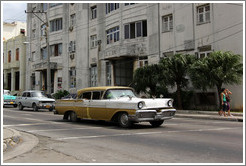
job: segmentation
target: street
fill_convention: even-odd
[[[96,163],[243,163],[243,123],[240,122],[183,118],[175,118],[165,121],[162,127],[154,128],[148,123],[135,124],[131,129],[123,129],[111,122],[83,120],[75,123],[64,121],[63,116],[55,115],[51,112],[44,110],[37,112],[33,112],[32,109],[25,109],[21,111],[16,108],[3,108],[3,127],[13,128],[19,131],[30,133],[39,138],[39,144],[31,151],[14,158],[4,161],[10,163]]]

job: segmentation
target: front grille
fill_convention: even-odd
[[[49,103],[53,104],[55,102],[51,101],[41,101],[41,103]]]
[[[155,112],[142,112],[140,113],[139,113],[138,117],[141,118],[154,118],[156,114]]]
[[[175,116],[173,115],[175,115],[175,111],[166,111],[161,114],[165,117]]]

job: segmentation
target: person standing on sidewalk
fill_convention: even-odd
[[[221,93],[221,100],[222,112],[221,112],[226,118],[227,114],[226,116],[227,105],[226,94],[226,89],[224,88],[222,88]]]
[[[231,100],[229,95],[233,93],[231,92],[227,89],[226,90],[226,96],[227,106],[228,116],[232,116],[230,112],[230,100]]]

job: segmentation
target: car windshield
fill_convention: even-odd
[[[33,97],[46,97],[44,93],[45,92],[34,92],[30,95]]]
[[[113,99],[123,97],[136,97],[132,90],[128,89],[117,89],[113,90],[108,90],[106,93],[104,98],[109,99]]]
[[[8,90],[4,90],[4,95],[10,95],[10,91]]]

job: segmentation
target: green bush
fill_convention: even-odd
[[[65,96],[69,94],[70,93],[66,90],[59,90],[52,96],[56,99],[60,99]]]

